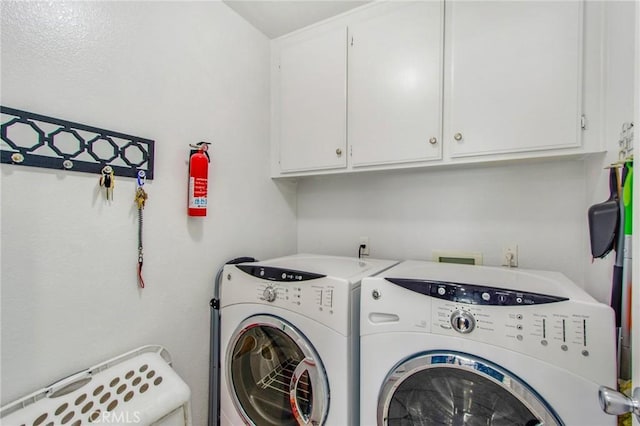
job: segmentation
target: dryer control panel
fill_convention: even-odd
[[[258,278],[276,282],[298,282],[312,280],[325,277],[326,275],[319,274],[302,271],[293,270],[257,265],[237,265],[237,268],[248,274]]]
[[[225,267],[225,274],[221,288],[220,308],[239,303],[256,305],[256,313],[268,311],[267,307],[295,312],[321,322],[339,332],[347,334],[349,329],[353,310],[352,303],[359,298],[359,286],[355,288],[347,281],[320,274],[294,270],[256,265],[235,265]]]

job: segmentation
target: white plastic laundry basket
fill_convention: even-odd
[[[0,408],[0,426],[37,426],[126,425],[191,426],[190,397],[190,389],[171,367],[170,354],[162,346],[144,346],[68,377]]]

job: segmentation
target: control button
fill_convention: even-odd
[[[437,291],[439,295],[444,296],[446,293],[446,289],[443,287],[439,287]]]
[[[282,276],[281,276],[284,281],[287,277],[287,274],[286,273],[282,273]]]
[[[501,294],[499,295],[498,296],[498,301],[501,303],[506,303],[508,298],[507,299],[507,295]]]
[[[484,301],[489,301],[491,296],[490,295],[488,292],[486,292],[482,293],[482,296],[481,296]]]
[[[542,341],[541,339],[541,343],[543,346],[547,346],[548,345],[548,341],[543,339]]]
[[[519,330],[522,330],[523,328],[524,327],[520,324],[519,324],[515,327]]]
[[[261,269],[259,273],[259,274],[261,277],[265,275],[265,273],[264,269]]]
[[[454,330],[460,333],[465,334],[470,333],[475,327],[475,319],[469,312],[459,310],[452,313],[450,318],[450,322]]]
[[[519,334],[516,336],[517,340],[521,341],[523,340],[523,336]]]
[[[267,301],[267,302],[271,302],[275,301],[277,296],[276,289],[270,286],[269,286],[264,289],[263,293],[263,297],[260,299]]]
[[[589,356],[589,351],[587,350],[583,350],[582,353],[582,355],[586,357]]]
[[[564,351],[568,351],[568,346],[564,344],[561,346],[562,351],[563,350]]]
[[[516,317],[517,320],[521,320],[523,319],[523,315],[521,314],[517,314]]]
[[[524,300],[520,297],[517,297],[516,300],[517,303],[522,303],[523,301]]]

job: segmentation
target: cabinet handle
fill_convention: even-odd
[[[433,137],[429,139],[429,143],[433,145],[437,144],[437,138]]]
[[[336,151],[335,151],[338,156],[341,156],[342,154],[342,150],[339,148],[337,148]]]
[[[463,136],[460,132],[454,134],[454,139],[457,141],[461,141],[463,137]]]

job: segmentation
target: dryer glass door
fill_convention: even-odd
[[[465,354],[447,352],[423,354],[403,362],[388,375],[383,386],[378,405],[378,424],[393,426],[425,425],[508,426],[563,425],[561,421],[536,392],[515,376],[488,361]]]
[[[320,425],[324,423],[328,409],[329,397],[326,374],[317,353],[306,338],[290,324],[278,318],[266,315],[258,315],[249,318],[240,324],[233,337],[227,356],[227,374],[229,378],[229,390],[238,411],[248,424],[264,426],[276,426]]]

